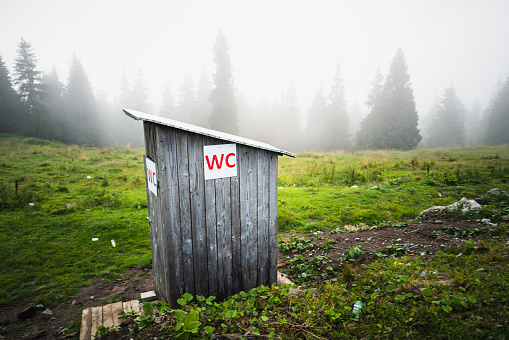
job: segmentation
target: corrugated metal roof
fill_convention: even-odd
[[[170,119],[153,115],[138,111],[129,109],[123,109],[126,115],[136,120],[140,120],[147,121],[195,133],[231,142],[254,147],[274,152],[282,155],[286,155],[292,157],[296,157],[296,155],[284,150],[278,149],[271,145],[253,140],[214,130],[204,128],[190,124],[184,123]]]

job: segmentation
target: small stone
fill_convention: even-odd
[[[44,310],[41,314],[41,318],[45,319],[49,319],[55,314],[49,309]]]
[[[77,301],[76,303],[76,300],[73,300],[71,303],[71,305],[76,305]]]
[[[90,299],[93,300],[96,298],[94,296],[90,296]]]
[[[441,220],[435,220],[434,223],[437,224],[443,224],[443,221]]]
[[[67,333],[65,336],[65,338],[72,338],[78,334],[78,332],[73,332],[71,333]]]

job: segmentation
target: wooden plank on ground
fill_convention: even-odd
[[[140,294],[140,298],[141,302],[148,302],[153,301],[157,299],[156,293],[154,291],[150,291],[148,292],[144,292]]]
[[[103,310],[102,306],[98,306],[100,307],[92,307],[91,315],[92,315],[91,331],[91,335],[92,339],[93,339],[99,327],[99,326],[103,324]]]
[[[138,313],[140,314],[138,315],[143,315],[143,312],[141,308],[140,304],[138,300],[132,300],[130,301],[131,305],[131,310]],[[138,317],[134,319],[137,320],[139,320],[139,316]]]
[[[110,304],[103,306],[103,320],[102,325],[106,328],[110,329],[112,328],[114,323],[113,320],[112,305]]]
[[[82,317],[80,333],[80,340],[90,340],[91,338],[92,317],[91,307],[83,309],[82,313]]]
[[[120,302],[113,303],[112,306],[112,312],[113,322],[113,326],[116,327],[120,326],[119,314],[123,311],[123,305],[122,301],[118,301]]]
[[[127,302],[123,302],[123,311],[127,314],[129,314],[132,310],[130,301],[125,301]]]

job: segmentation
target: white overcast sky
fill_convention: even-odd
[[[301,109],[305,112],[319,87],[328,90],[333,72],[338,62],[341,66],[348,103],[363,103],[378,67],[384,75],[398,47],[402,48],[406,58],[419,114],[426,114],[434,98],[453,83],[462,101],[468,106],[477,100],[485,107],[499,80],[505,80],[509,74],[509,0],[356,0],[306,1],[250,0],[215,1],[39,0],[0,0],[0,53],[12,73],[18,43],[22,37],[31,44],[38,59],[38,69],[48,73],[55,65],[62,81],[66,82],[73,54],[77,54],[95,91],[104,90],[113,100],[118,92],[121,74],[124,70],[132,83],[137,70],[141,71],[151,92],[151,103],[158,104],[162,85],[167,78],[175,95],[184,74],[190,74],[196,82],[200,74],[213,72],[213,46],[218,30],[222,30],[228,42],[237,90],[255,105],[264,94],[270,100],[278,99],[292,81],[298,92]]]

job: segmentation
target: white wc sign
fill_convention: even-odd
[[[237,175],[236,144],[224,144],[220,145],[216,145],[204,146],[204,168],[205,180],[238,176]]]
[[[157,196],[157,180],[156,163],[147,157],[145,158],[146,170],[146,176],[147,186],[150,191],[156,196]]]

